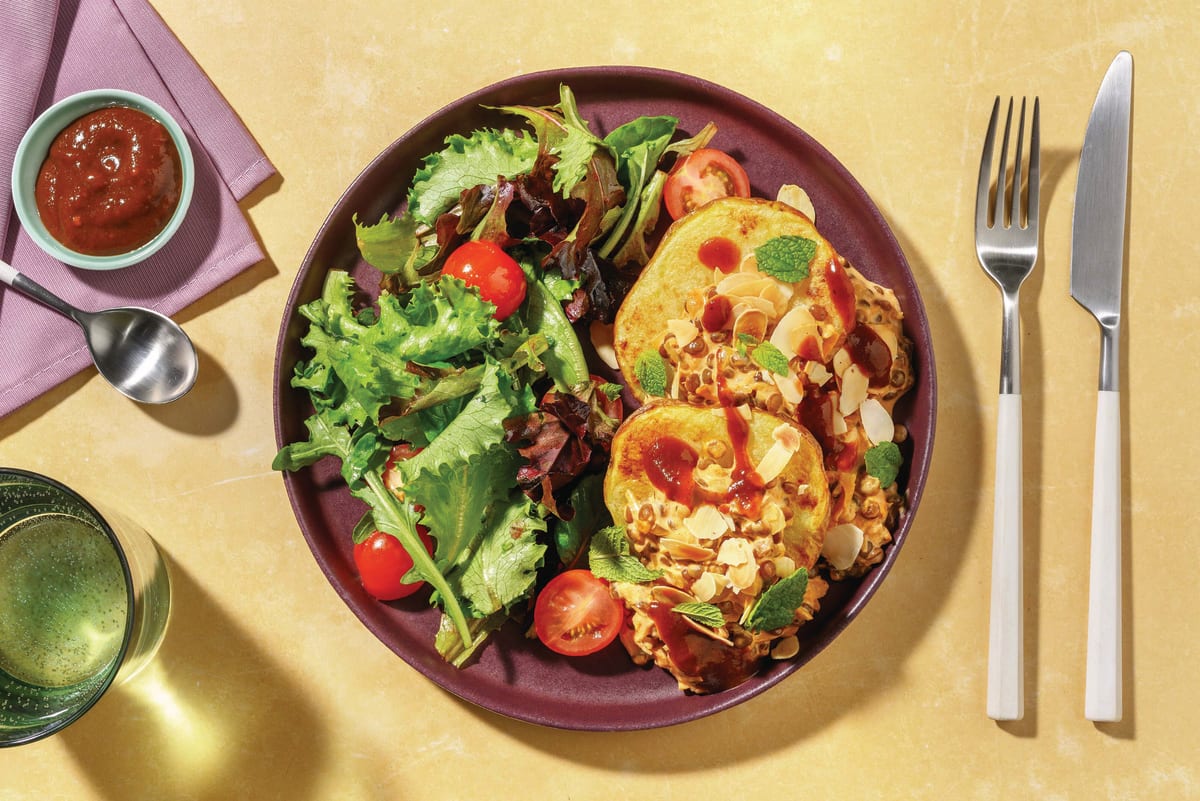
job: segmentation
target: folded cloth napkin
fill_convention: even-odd
[[[88,310],[125,305],[144,306],[171,315],[261,260],[264,256],[237,203],[275,170],[214,85],[145,0],[0,0],[0,158],[0,257],[73,304]],[[16,149],[26,128],[41,111],[65,96],[94,88],[114,88],[137,92],[155,101],[173,115],[188,135],[196,165],[196,182],[187,218],[169,243],[143,263],[111,272],[79,270],[59,263],[42,252],[22,230],[12,205],[10,176]],[[88,351],[75,323],[13,291],[0,291],[0,417],[19,407],[92,364]]]

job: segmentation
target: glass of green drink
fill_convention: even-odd
[[[0,747],[19,745],[47,737],[79,718],[112,686],[131,677],[153,657],[165,633],[170,611],[170,588],[166,565],[153,541],[145,531],[113,511],[99,508],[56,480],[23,470],[0,467]]]

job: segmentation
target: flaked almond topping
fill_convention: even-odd
[[[805,363],[804,371],[809,381],[818,386],[822,386],[831,378],[833,374],[829,372],[825,365],[819,362],[811,360]]]
[[[749,541],[734,538],[722,542],[718,551],[716,560],[720,564],[735,566],[743,565],[754,560],[753,547]]]
[[[861,405],[866,400],[869,384],[869,379],[856,364],[850,364],[842,375],[841,386],[841,394],[839,400],[839,411],[844,416],[852,415]]]
[[[790,310],[778,321],[769,341],[782,352],[789,356],[796,354],[804,341],[810,337],[819,339],[820,335],[817,322],[808,307],[799,304]]]
[[[689,516],[684,519],[684,526],[694,538],[701,541],[715,539],[723,535],[733,528],[733,524],[729,517],[722,513],[715,506],[704,504],[696,507]]]
[[[728,586],[728,580],[723,574],[705,572],[693,583],[692,592],[700,602],[709,602]]]
[[[869,398],[861,404],[859,410],[861,419],[868,440],[873,444],[892,441],[894,437],[895,427],[891,416],[885,407],[877,399]]]
[[[811,221],[815,221],[815,210],[813,204],[806,191],[800,186],[793,184],[782,184],[777,194],[777,199],[804,214]]]
[[[772,432],[773,443],[757,466],[756,471],[764,483],[768,483],[781,474],[793,456],[801,448],[802,441],[799,432],[789,424],[780,424]]]
[[[836,407],[832,412],[831,429],[835,436],[840,437],[848,433],[849,429],[844,417]]]
[[[768,312],[760,308],[745,308],[740,313],[736,311],[742,304],[734,307],[736,315],[733,327],[733,333],[735,340],[742,335],[750,336],[756,341],[761,341],[765,336],[769,321]]]
[[[734,272],[721,279],[716,285],[716,293],[732,297],[758,296],[764,287],[776,281],[771,276],[757,272]]]
[[[754,586],[758,577],[758,563],[752,560],[742,564],[731,566],[727,571],[727,575],[729,579],[731,587],[736,591],[747,590]]]
[[[864,538],[864,533],[857,525],[847,523],[832,527],[827,531],[822,548],[822,554],[833,568],[840,570],[848,570],[854,563],[863,546]]]
[[[732,306],[731,313],[735,319],[748,310],[754,310],[760,312],[769,318],[773,318],[775,314],[774,304],[767,300],[756,296],[742,297],[736,299]]]
[[[699,334],[699,330],[697,326],[690,321],[678,319],[667,320],[667,327],[668,333],[674,336],[679,347],[684,347],[691,343]]]
[[[785,401],[793,405],[798,405],[802,402],[804,397],[802,389],[796,376],[790,369],[788,375],[784,376],[773,373],[768,374],[774,381]]]
[[[791,635],[778,640],[772,647],[771,652],[771,657],[777,660],[784,660],[794,658],[799,652],[799,643],[797,635]]]
[[[834,353],[832,362],[835,374],[840,378],[853,363],[850,353],[844,347]]]
[[[695,562],[702,562],[710,560],[716,553],[709,548],[704,547],[678,539],[665,537],[660,540],[661,548],[675,558]]]
[[[596,354],[604,364],[614,370],[619,369],[613,342],[613,325],[593,320],[589,327],[589,334]]]
[[[762,522],[767,526],[768,530],[771,534],[777,534],[783,531],[787,523],[782,507],[774,503],[765,503],[762,510]]]

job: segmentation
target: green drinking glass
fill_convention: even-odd
[[[111,687],[132,677],[152,659],[165,633],[170,613],[170,584],[166,564],[152,539],[144,530],[115,511],[94,504],[56,480],[21,469],[0,467],[0,748],[28,743],[54,734],[82,716]]]

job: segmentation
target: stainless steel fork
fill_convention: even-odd
[[[1027,178],[1022,182],[1026,103],[1022,98],[1016,141],[1016,154],[1010,180],[1007,160],[1014,103],[1009,101],[994,190],[992,160],[1001,101],[996,97],[982,152],[976,201],[976,249],[979,262],[1003,293],[1003,314],[996,452],[992,569],[989,634],[987,713],[995,720],[1020,720],[1024,711],[1023,646],[1021,384],[1020,377],[1019,288],[1035,267],[1039,249],[1039,103],[1034,99],[1030,132]]]

